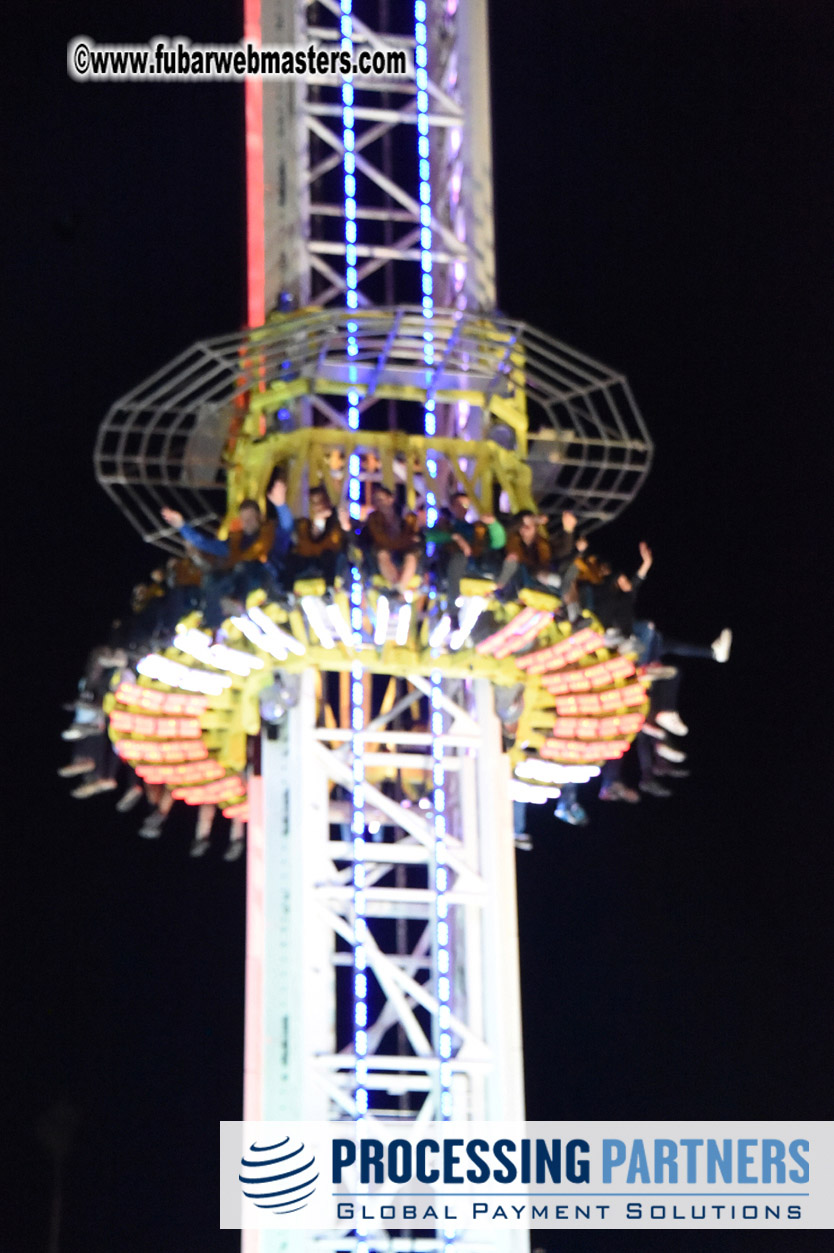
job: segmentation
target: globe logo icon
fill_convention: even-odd
[[[265,1145],[252,1143],[241,1159],[241,1172],[239,1176],[243,1195],[257,1207],[282,1216],[305,1208],[308,1199],[314,1192],[318,1175],[315,1156],[302,1142],[294,1141],[289,1136],[276,1143]]]

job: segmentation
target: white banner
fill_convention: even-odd
[[[757,1122],[400,1123],[395,1122],[221,1122],[221,1228],[304,1229],[337,1232],[430,1228],[458,1234],[472,1228],[603,1228],[777,1229],[834,1227],[834,1128],[831,1122]]]

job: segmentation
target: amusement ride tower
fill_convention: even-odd
[[[645,715],[645,691],[629,660],[608,652],[593,620],[567,623],[555,597],[531,592],[518,603],[498,604],[485,580],[463,580],[457,621],[443,607],[441,591],[424,583],[398,595],[363,572],[355,549],[349,577],[332,592],[314,578],[274,602],[259,596],[224,623],[222,644],[194,619],[140,666],[139,684],[116,691],[109,716],[118,752],[190,804],[213,801],[248,821],[246,1001],[244,1118],[251,1120],[512,1120],[524,1117],[512,800],[543,800],[625,751]],[[567,500],[589,529],[616,516],[635,495],[650,465],[651,443],[623,376],[537,331],[496,313],[486,0],[245,0],[245,36],[255,42],[379,53],[376,78],[247,81],[248,329],[196,344],[112,407],[99,431],[97,477],[145,539],[177,555],[180,536],[160,522],[160,507],[173,505],[193,524],[229,527],[242,499],[263,499],[275,467],[286,472],[288,504],[301,515],[310,488],[322,484],[359,529],[376,481],[396,490],[409,508],[422,497],[430,523],[452,489],[463,487],[481,514],[532,508],[554,514]],[[351,1238],[277,1231],[244,1233],[245,1248],[439,1249],[453,1238],[449,1232],[415,1238],[368,1231]],[[517,1246],[518,1234],[458,1234],[460,1247]],[[384,72],[391,51],[407,54],[407,78]]]

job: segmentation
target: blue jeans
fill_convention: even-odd
[[[239,562],[231,571],[214,572],[207,576],[204,587],[205,595],[204,621],[206,625],[212,628],[218,628],[226,616],[221,605],[221,599],[227,598],[244,602],[250,592],[263,586],[267,572],[264,563],[257,561]]]
[[[639,640],[641,647],[638,657],[638,665],[660,660],[663,656],[698,657],[708,659],[713,659],[712,647],[707,645],[696,645],[678,641],[662,634],[649,621],[639,620],[633,623],[633,634]]]

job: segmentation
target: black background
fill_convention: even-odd
[[[671,633],[707,643],[727,624],[736,635],[730,664],[691,663],[681,698],[693,774],[671,800],[622,809],[589,801],[592,826],[575,831],[538,814],[534,852],[518,856],[528,1116],[545,1119],[820,1119],[830,1115],[830,627],[828,586],[831,362],[832,80],[834,8],[805,0],[524,0],[490,5],[499,305],[627,373],[658,447],[653,471],[638,500],[600,542],[629,563],[645,538],[656,557],[640,606]],[[63,1097],[82,1114],[67,1173],[63,1251],[234,1249],[236,1236],[216,1231],[216,1122],[240,1116],[244,867],[186,857],[189,830],[175,822],[159,843],[136,839],[137,818],[114,816],[111,796],[76,803],[54,773],[68,755],[58,736],[85,655],[153,559],[94,482],[90,460],[96,426],[111,402],[197,338],[238,327],[244,319],[243,90],[228,85],[75,85],[65,75],[65,43],[76,34],[117,43],[183,33],[195,41],[234,42],[241,32],[236,3],[151,2],[123,7],[91,2],[7,7],[4,146],[5,640],[4,965],[11,986],[4,1020],[9,1213],[0,1232],[1,1253],[45,1248],[50,1165],[33,1133],[37,1118]],[[824,1233],[718,1234],[721,1249],[823,1247]],[[643,1248],[642,1232],[563,1235],[564,1247]]]

